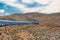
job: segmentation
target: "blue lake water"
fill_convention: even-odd
[[[11,25],[16,25],[27,24],[39,24],[39,22],[35,22],[27,21],[16,21],[4,20],[0,20],[0,26],[4,26]]]

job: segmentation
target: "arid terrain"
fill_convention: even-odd
[[[37,13],[36,12],[32,13],[20,14],[15,14],[7,16],[0,16],[0,20],[7,20],[20,21],[36,21],[40,23],[38,24],[34,25],[36,24],[24,25],[13,25],[0,27],[0,40],[60,40],[60,13],[47,14]]]

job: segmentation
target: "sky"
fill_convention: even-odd
[[[20,14],[32,12],[36,12],[48,14],[59,12],[60,12],[60,0],[0,0],[0,16],[10,15],[15,14]]]

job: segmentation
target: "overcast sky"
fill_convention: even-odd
[[[0,15],[6,15],[17,14],[21,13],[19,14],[24,13],[33,12],[46,13],[48,14],[53,13],[60,12],[60,0],[0,0]]]

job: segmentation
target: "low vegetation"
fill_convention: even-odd
[[[7,20],[20,21],[37,21],[41,24],[35,25],[30,24],[32,25],[12,25],[8,26],[0,27],[0,40],[59,40],[60,38],[60,33],[59,35],[60,31],[60,13],[49,14],[35,13],[27,13],[25,14],[19,14],[21,15],[16,14],[8,16],[0,16],[0,20]]]

